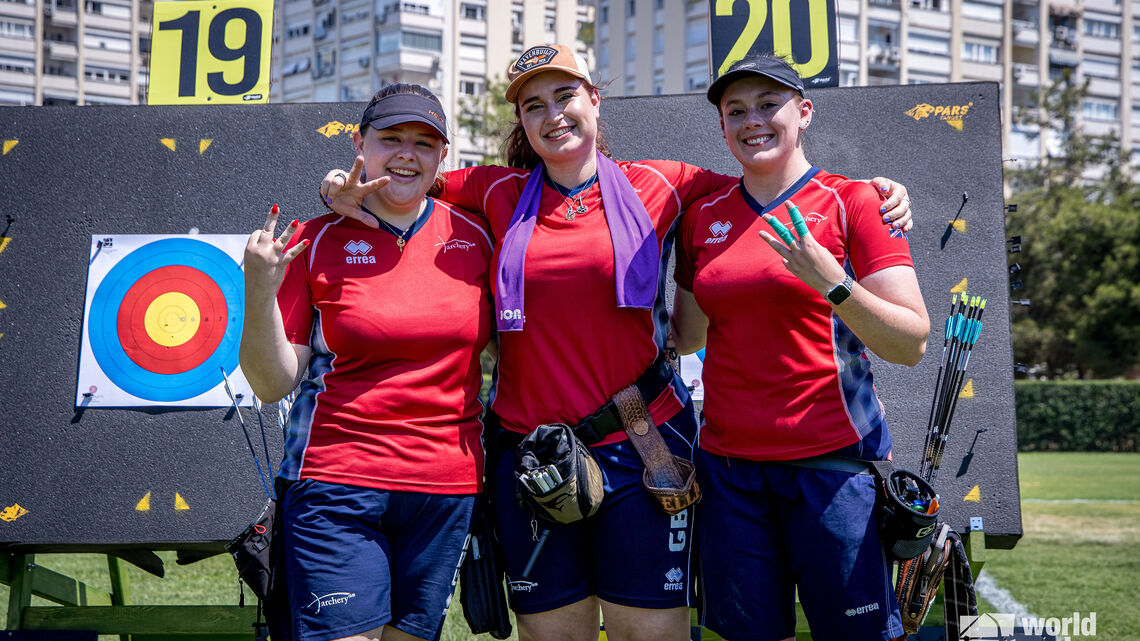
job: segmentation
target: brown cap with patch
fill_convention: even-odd
[[[592,83],[587,65],[584,59],[567,46],[558,44],[533,46],[523,53],[511,66],[508,71],[508,78],[510,82],[504,97],[511,103],[515,102],[520,88],[531,77],[545,71],[562,71],[576,77]]]

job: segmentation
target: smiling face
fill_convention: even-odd
[[[357,152],[365,158],[365,170],[368,180],[388,175],[392,180],[372,196],[380,207],[393,214],[405,214],[413,211],[418,212],[425,196],[435,180],[440,163],[446,157],[447,147],[439,133],[431,126],[418,122],[407,122],[379,130],[368,127],[361,132],[355,132],[353,138]]]
[[[600,98],[596,90],[589,89],[583,80],[561,71],[551,71],[535,75],[520,88],[517,101],[519,118],[531,145],[547,164],[563,164],[571,161],[583,162],[594,156],[597,135]]]
[[[730,150],[746,169],[770,170],[803,154],[800,144],[800,133],[811,121],[813,108],[810,100],[802,99],[796,91],[776,81],[757,75],[735,81],[725,89],[720,102],[721,126]]]

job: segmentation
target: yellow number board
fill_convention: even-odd
[[[272,31],[273,0],[235,0],[212,2],[197,0],[180,1],[158,0],[154,4],[148,99],[148,104],[224,104],[263,103],[268,102]]]
[[[835,0],[710,0],[710,43],[713,77],[720,77],[730,65],[751,53],[773,51],[789,60],[801,75],[807,87],[838,86],[838,44]]]

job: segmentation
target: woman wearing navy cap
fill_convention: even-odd
[[[300,225],[296,220],[275,240],[276,205],[262,229],[251,234],[245,254],[246,308],[241,350],[241,366],[257,396],[268,403],[280,399],[301,384],[289,416],[281,478],[291,482],[283,498],[286,574],[295,638],[315,641],[338,639],[439,639],[483,474],[479,355],[492,335],[488,266],[492,249],[485,221],[430,196],[449,140],[440,102],[422,86],[397,84],[384,88],[369,103],[353,141],[370,176],[387,186],[365,198],[361,206],[374,220],[373,227],[332,213]]]
[[[874,390],[866,349],[891,362],[914,365],[924,356],[929,323],[904,232],[881,226],[878,195],[869,185],[815,168],[804,156],[803,135],[815,115],[796,71],[782,59],[770,55],[745,57],[708,88],[708,99],[718,108],[727,146],[742,165],[743,179],[686,210],[680,225],[673,322],[679,351],[691,352],[707,345],[702,375],[706,388],[697,471],[705,497],[696,514],[703,578],[702,623],[726,639],[768,641],[794,638],[796,593],[816,641],[875,641],[903,636],[888,560],[879,539],[875,509],[876,491],[866,461],[888,459],[891,443],[883,408]]]
[[[687,387],[664,363],[663,352],[668,329],[662,288],[676,220],[691,202],[738,181],[679,161],[612,161],[598,130],[601,98],[584,61],[565,45],[544,45],[528,49],[511,67],[506,98],[516,106],[517,122],[506,143],[509,167],[476,167],[445,173],[445,196],[458,205],[486,215],[496,241],[493,269],[500,351],[492,408],[510,443],[546,423],[559,422],[573,426],[592,451],[606,477],[606,494],[598,514],[569,526],[540,522],[515,500],[514,453],[506,449],[488,464],[496,527],[504,545],[511,605],[517,615],[521,639],[590,641],[597,636],[600,609],[608,638],[617,641],[679,641],[689,638],[689,615],[695,566],[692,543],[692,507],[669,516],[641,485],[645,467],[615,416],[613,396],[633,384],[672,454],[692,460],[697,428]],[[321,187],[339,213],[367,220],[355,203],[382,185],[359,182],[359,159],[352,173],[330,172]],[[551,532],[528,575],[524,572],[542,529]],[[900,226],[910,218],[906,202],[890,214]],[[887,208],[906,200],[899,189]]]

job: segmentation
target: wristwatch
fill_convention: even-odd
[[[853,278],[848,274],[842,282],[831,287],[824,296],[833,305],[837,306],[844,302],[851,294],[854,283]]]

